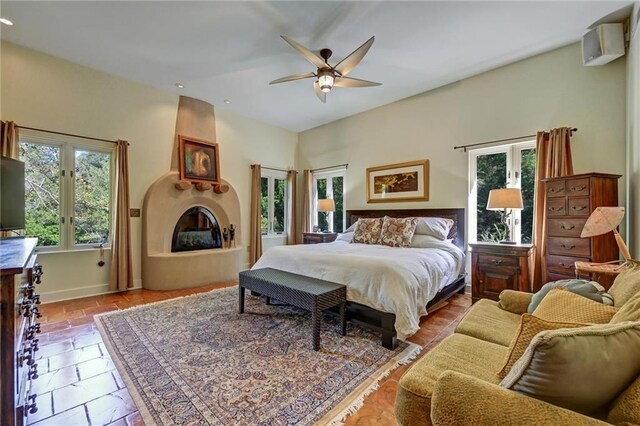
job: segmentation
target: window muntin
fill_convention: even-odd
[[[25,231],[27,235],[39,238],[39,248],[63,250],[81,249],[99,244],[109,245],[111,236],[114,177],[114,144],[90,142],[74,138],[46,137],[28,132],[20,133],[20,159],[25,162]]]
[[[526,142],[474,150],[470,152],[469,232],[471,242],[492,241],[496,242],[503,239],[505,232],[500,220],[500,214],[496,211],[487,211],[486,206],[489,190],[508,187],[521,189],[524,207],[522,210],[513,210],[509,222],[512,239],[519,243],[530,243],[532,234],[534,189],[535,183],[535,141]]]

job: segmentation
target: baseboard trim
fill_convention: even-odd
[[[45,304],[55,302],[70,300],[92,296],[102,295],[116,293],[117,291],[109,290],[109,284],[100,284],[98,285],[79,287],[69,289],[52,291],[39,293],[41,302]],[[133,290],[142,288],[140,278],[133,281],[134,287],[128,290]]]

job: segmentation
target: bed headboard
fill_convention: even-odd
[[[446,209],[399,209],[377,210],[347,210],[346,214],[347,226],[350,226],[360,218],[375,218],[387,216],[400,218],[405,217],[440,217],[452,219],[454,223],[450,231],[448,238],[453,239],[454,244],[465,251],[465,208],[448,208]]]

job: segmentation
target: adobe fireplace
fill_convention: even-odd
[[[174,229],[172,241],[171,252],[177,252],[221,248],[222,245],[220,228],[216,219],[212,213],[205,207],[200,206],[191,208],[184,212],[178,221]]]

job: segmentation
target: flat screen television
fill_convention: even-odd
[[[0,230],[9,230],[24,229],[25,225],[25,163],[11,158],[2,156],[0,159]]]

